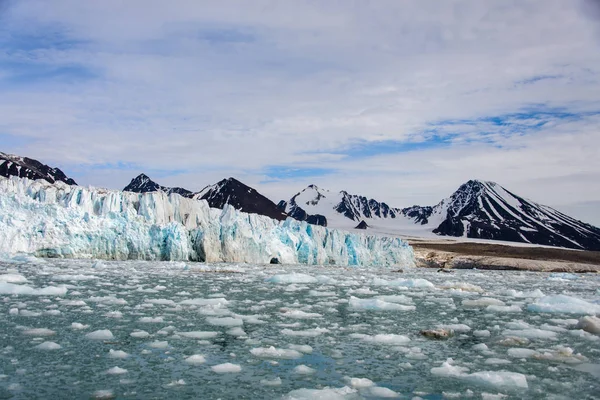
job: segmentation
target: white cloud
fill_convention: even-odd
[[[449,194],[468,178],[492,179],[538,202],[560,205],[600,201],[598,186],[598,117],[591,115],[572,120],[555,120],[523,136],[479,119],[515,113],[532,106],[559,107],[574,114],[600,110],[599,90],[600,63],[598,19],[591,18],[590,3],[569,0],[469,1],[385,1],[349,3],[342,1],[174,1],[145,0],[89,2],[70,0],[13,2],[2,14],[0,67],[0,132],[29,139],[28,143],[4,149],[60,165],[85,183],[122,187],[139,171],[166,170],[162,183],[183,185],[195,190],[231,174],[259,187],[275,199],[288,198],[308,182],[370,195],[399,206],[415,203],[430,204]],[[464,120],[480,122],[435,126],[441,133],[455,132],[449,146],[405,153],[353,158],[334,153],[359,141],[402,140],[422,141],[430,138],[426,130],[443,120]],[[336,169],[336,174],[266,184],[265,168],[271,166]],[[43,75],[50,69],[71,68],[66,76]],[[518,117],[523,129],[537,122]],[[600,222],[598,212],[588,208],[589,218]],[[491,143],[482,143],[480,133],[485,130]],[[131,169],[116,168],[119,162],[133,164]],[[14,73],[26,74],[21,80],[14,80]]]

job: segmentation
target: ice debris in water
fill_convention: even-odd
[[[206,361],[205,357],[202,355],[197,354],[190,356],[185,359],[184,362],[191,365],[197,365],[204,364]]]
[[[37,349],[40,350],[56,350],[61,349],[61,346],[58,344],[54,342],[50,341],[46,341],[34,347]]]
[[[227,204],[222,210],[211,209],[205,200],[185,198],[175,193],[168,195],[164,192],[138,193],[106,190],[24,179],[0,177],[0,252],[9,253],[21,252],[57,257],[92,257],[108,259],[181,260],[188,261],[269,263],[274,257],[284,264],[391,266],[414,267],[414,257],[411,247],[399,238],[352,233],[309,224],[289,218],[282,222],[261,215],[244,213]],[[95,263],[95,269],[101,268],[101,264]]]
[[[544,296],[528,306],[528,310],[536,312],[557,313],[588,314],[600,314],[600,304],[594,304],[575,297],[564,295],[553,295],[549,296]]]
[[[357,310],[389,311],[413,311],[417,308],[413,305],[404,305],[390,302],[380,299],[380,298],[362,299],[351,296],[348,304],[352,309]]]
[[[67,288],[64,286],[51,286],[40,288],[32,287],[27,285],[23,285],[4,282],[0,282],[0,294],[14,295],[37,296],[64,296],[67,292]]]
[[[527,389],[528,387],[526,376],[520,373],[505,371],[480,371],[468,374],[469,368],[452,365],[453,361],[451,359],[442,363],[440,367],[431,368],[430,372],[434,375],[459,379],[475,384],[480,385],[506,389]]]
[[[87,339],[96,340],[110,340],[114,338],[114,337],[111,331],[106,329],[102,329],[104,330],[97,330],[89,333],[85,335]]]
[[[211,368],[214,372],[219,374],[226,373],[237,373],[241,371],[241,366],[236,364],[228,363],[225,363],[217,365],[211,367]]]

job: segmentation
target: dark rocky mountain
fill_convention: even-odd
[[[365,229],[369,228],[368,224],[363,220],[354,228],[357,229]]]
[[[288,215],[280,210],[277,205],[254,189],[233,178],[228,178],[205,188],[201,191],[195,194],[194,198],[202,199],[207,201],[212,208],[223,208],[225,204],[229,204],[235,208],[244,212],[264,215],[277,220],[285,220]]]
[[[77,185],[75,181],[67,176],[58,168],[53,168],[38,161],[30,158],[13,155],[0,152],[0,176],[6,177],[15,176],[32,180],[43,179],[50,183],[63,182],[69,185]]]
[[[341,215],[354,221],[362,221],[366,218],[389,218],[393,219],[402,214],[401,210],[392,208],[385,203],[370,199],[363,196],[353,195],[345,191],[337,192],[330,192],[315,185],[310,185],[287,201],[279,201],[278,207],[292,217],[298,220],[305,221],[312,224],[327,226],[327,214],[331,215],[332,210],[336,213]],[[312,212],[312,210],[318,210],[323,212]]]
[[[471,180],[464,184],[448,198],[443,200],[434,207],[412,207],[404,214],[418,223],[424,223],[431,225],[433,233],[444,236],[464,236],[470,238],[476,238],[528,243],[553,246],[600,251],[600,229],[572,218],[550,207],[527,200],[507,190],[496,183],[475,180]]]
[[[172,193],[176,193],[181,195],[181,196],[190,198],[195,194],[190,191],[183,188],[177,187],[167,187],[160,185],[152,180],[146,175],[142,173],[132,180],[123,190],[124,191],[134,192],[139,193],[162,191],[168,194]]]
[[[380,227],[386,232],[395,232],[401,234],[409,230],[411,235],[428,234],[432,233],[442,236],[450,236],[518,242],[552,246],[600,251],[600,229],[572,218],[550,207],[527,200],[512,193],[496,183],[472,180],[462,185],[448,198],[433,206],[414,206],[402,209],[392,208],[385,203],[357,195],[352,195],[345,191],[333,192],[311,185],[291,198],[289,202],[281,201],[278,206],[294,218],[321,225],[328,224],[335,228],[347,226],[343,221],[350,220],[360,222],[358,229],[362,223],[373,229]],[[420,227],[416,232],[414,225]]]

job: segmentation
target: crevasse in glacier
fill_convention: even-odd
[[[311,225],[291,219],[281,222],[260,215],[243,213],[227,205],[223,210],[209,208],[206,202],[158,192],[140,194],[35,181],[13,177],[0,179],[0,252],[9,253],[23,252],[40,256],[118,259],[163,260],[187,260],[194,261],[268,263],[274,256],[284,263],[354,265],[392,265],[413,266],[414,259],[411,247],[401,239],[350,233]]]

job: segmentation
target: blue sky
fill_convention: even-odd
[[[497,181],[517,193],[546,204],[575,211],[576,216],[600,225],[599,145],[600,97],[600,23],[597,2],[580,0],[522,0],[507,7],[505,0],[451,0],[443,2],[428,0],[357,2],[321,1],[177,1],[168,4],[157,0],[85,2],[74,0],[23,0],[6,3],[0,13],[0,150],[28,156],[59,166],[83,184],[122,188],[138,173],[145,172],[165,185],[177,185],[196,190],[228,176],[236,176],[276,200],[289,197],[308,184],[369,195],[396,206],[435,203],[472,177]]]

